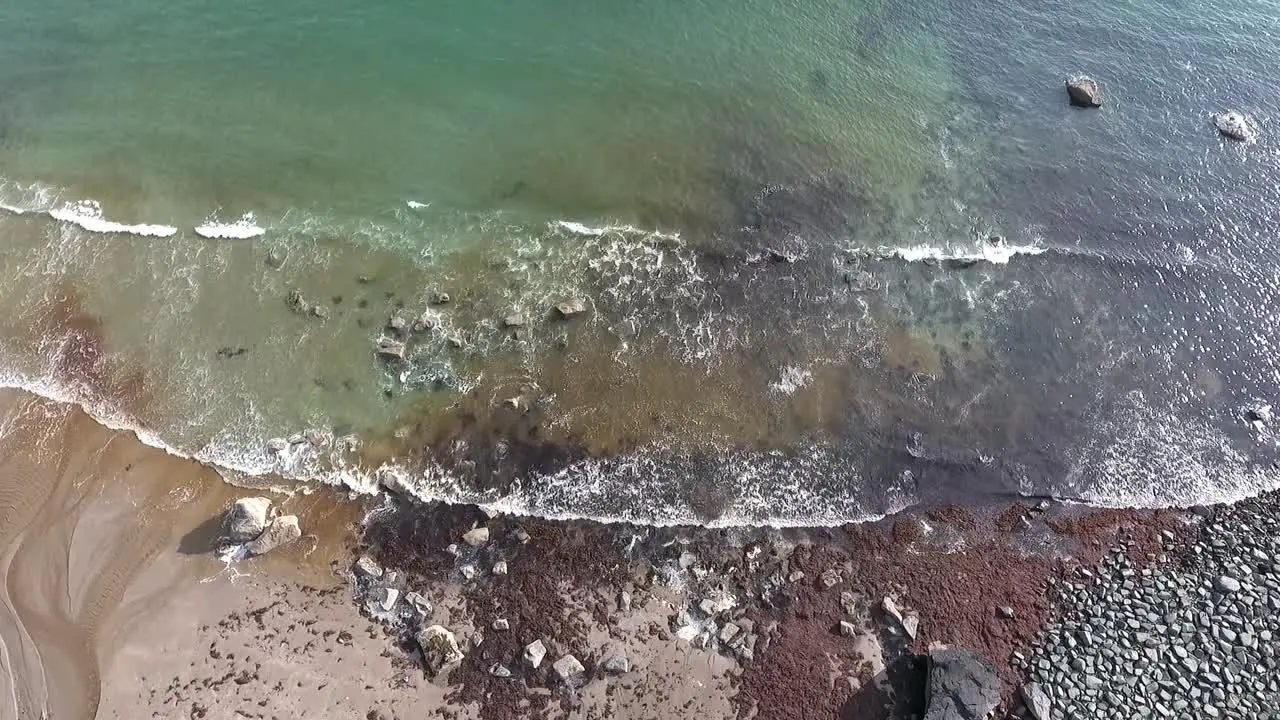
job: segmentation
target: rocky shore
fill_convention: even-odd
[[[132,709],[180,710],[190,716],[279,718],[324,705],[337,717],[386,720],[411,718],[801,718],[957,720],[984,718],[1267,718],[1280,703],[1280,669],[1275,650],[1280,630],[1280,497],[1270,496],[1232,506],[1176,511],[1103,511],[1051,503],[968,509],[939,506],[869,524],[819,530],[656,528],[492,516],[472,506],[427,506],[390,497],[369,510],[348,553],[332,559],[327,587],[285,584],[263,575],[228,591],[245,599],[222,615],[201,620],[195,660],[175,675],[147,676]],[[287,555],[242,558],[230,569],[254,575],[255,563],[289,561]],[[246,504],[240,502],[222,526],[233,535]]]

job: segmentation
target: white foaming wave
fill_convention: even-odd
[[[115,222],[105,218],[101,204],[92,200],[82,200],[63,204],[47,211],[48,216],[58,221],[73,224],[93,233],[106,234],[125,234],[148,237],[171,237],[179,231],[175,226],[153,224],[127,224]]]
[[[574,221],[558,220],[550,223],[551,228],[575,235],[590,237],[600,237],[611,234],[618,235],[641,235],[670,240],[680,240],[680,234],[640,228],[630,225],[614,225],[594,226]]]
[[[862,472],[823,447],[813,447],[799,454],[726,452],[699,478],[731,491],[716,518],[708,520],[687,504],[653,503],[654,498],[670,495],[664,484],[660,448],[597,460],[584,460],[558,472],[533,478],[499,498],[470,490],[438,466],[416,473],[390,467],[379,469],[378,481],[388,489],[427,502],[481,505],[494,513],[557,520],[585,520],[604,523],[630,523],[651,526],[698,526],[725,528],[749,526],[786,527],[833,527],[850,523],[874,521],[907,508],[914,502],[913,488],[888,488],[884,507],[868,508],[861,504],[858,488],[867,486]],[[828,492],[815,488],[815,476],[828,483]]]
[[[1112,418],[1091,423],[1097,430],[1093,439],[1079,448],[1066,480],[1067,489],[1075,493],[1075,499],[1094,505],[1113,507],[1159,508],[1236,502],[1280,488],[1280,473],[1260,466],[1239,450],[1223,432],[1202,421],[1178,417],[1172,410],[1151,408],[1140,391],[1134,391],[1125,398],[1120,412]]]
[[[770,389],[783,394],[790,395],[807,386],[812,380],[812,373],[809,369],[798,366],[788,366],[782,371],[778,380],[770,383]]]
[[[258,225],[256,217],[253,213],[246,213],[239,219],[230,223],[220,223],[210,220],[194,228],[195,233],[202,237],[210,239],[250,239],[261,236],[265,233],[265,229]]]
[[[883,247],[876,251],[881,258],[897,257],[908,262],[935,261],[987,262],[993,264],[1007,264],[1015,257],[1020,255],[1035,256],[1046,252],[1047,248],[1035,245],[1014,245],[1006,243],[988,243],[976,249],[953,250],[934,245],[925,244],[901,247]]]
[[[430,202],[425,203],[417,201],[411,200],[406,200],[406,206],[410,209],[417,210],[426,209],[432,206]]]
[[[46,212],[57,204],[60,193],[54,188],[39,184],[24,184],[0,179],[0,210],[16,215],[40,214]]]

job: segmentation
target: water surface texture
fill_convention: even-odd
[[[692,0],[682,3],[562,0],[339,3],[126,0],[101,6],[50,0],[0,7],[0,352],[6,384],[84,406],[106,424],[135,429],[144,441],[211,463],[237,482],[289,480],[405,490],[424,498],[489,503],[515,513],[655,522],[826,524],[865,519],[917,504],[1025,494],[1120,506],[1180,505],[1243,497],[1280,485],[1272,433],[1244,413],[1280,395],[1275,348],[1278,162],[1269,122],[1280,61],[1270,49],[1280,18],[1273,3],[1015,5],[975,2]],[[1218,139],[1209,115],[1233,107],[1262,124],[1260,142],[1243,146]],[[1098,76],[1107,98],[1099,111],[1068,108],[1061,82],[1075,71]],[[404,359],[377,355],[380,340],[405,342]],[[569,300],[584,310],[566,319],[554,307]]]

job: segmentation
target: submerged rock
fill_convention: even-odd
[[[268,515],[271,505],[271,500],[264,497],[251,497],[237,500],[227,512],[224,517],[223,528],[227,538],[233,542],[240,543],[251,541],[261,535],[268,525]]]
[[[1080,107],[1100,107],[1102,103],[1101,93],[1097,82],[1090,77],[1080,75],[1069,78],[1066,82],[1066,87],[1071,104]]]
[[[290,290],[286,297],[286,305],[291,311],[297,314],[307,314],[310,310],[310,306],[298,290]]]
[[[561,318],[567,319],[586,312],[587,307],[584,301],[575,297],[563,301],[557,304],[554,309]]]
[[[931,651],[929,656],[928,704],[924,720],[986,720],[1001,701],[1001,683],[993,668],[986,662],[967,650],[946,648]]]
[[[383,358],[399,360],[404,360],[407,355],[407,347],[406,343],[391,338],[383,337],[378,339],[375,346],[377,354]]]
[[[302,535],[297,517],[292,515],[277,516],[258,537],[246,546],[247,551],[252,555],[262,555],[300,539]]]
[[[1239,142],[1248,142],[1254,140],[1257,135],[1256,125],[1250,117],[1237,111],[1229,111],[1214,116],[1214,123],[1220,134],[1232,140]]]
[[[424,666],[430,674],[436,675],[446,668],[462,661],[464,656],[453,633],[439,625],[433,625],[419,631],[415,639],[422,653]]]
[[[503,325],[508,328],[522,328],[526,323],[525,316],[521,313],[516,312],[508,315],[503,320]]]

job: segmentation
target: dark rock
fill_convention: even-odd
[[[217,350],[216,355],[222,359],[229,359],[242,356],[247,353],[247,349],[241,346],[226,346]]]
[[[444,292],[437,292],[432,298],[432,304],[441,305],[451,303],[451,298],[449,294]]]
[[[1100,89],[1096,81],[1086,76],[1074,76],[1066,81],[1066,86],[1071,104],[1080,107],[1100,107],[1102,103]]]
[[[330,312],[328,308],[318,304],[310,307],[310,314],[317,319],[328,319],[330,315]]]
[[[947,648],[930,651],[929,658],[928,706],[923,720],[985,720],[1001,702],[1001,683],[992,666],[969,651],[955,648]]]
[[[1021,699],[1034,720],[1052,720],[1050,702],[1044,691],[1036,683],[1030,682],[1023,685],[1020,690]]]
[[[419,333],[437,328],[440,324],[440,317],[436,312],[428,310],[420,315],[414,322],[412,326],[413,331]]]
[[[280,547],[298,540],[302,535],[297,517],[292,515],[277,516],[257,538],[247,544],[246,548],[250,555],[263,555]]]
[[[1220,134],[1232,140],[1239,142],[1248,142],[1254,140],[1257,135],[1257,127],[1251,118],[1237,111],[1229,111],[1214,116],[1214,123]]]
[[[240,543],[251,541],[261,535],[268,525],[268,515],[272,501],[264,497],[251,497],[237,500],[227,512],[223,520],[223,529],[227,538],[233,542]]]

